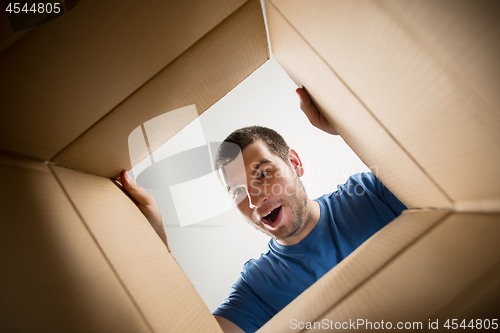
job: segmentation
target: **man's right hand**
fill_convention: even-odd
[[[165,229],[163,225],[160,211],[153,197],[144,189],[137,184],[127,173],[127,171],[122,171],[120,175],[121,184],[125,190],[135,202],[138,207],[145,216],[153,228],[165,244],[170,253],[170,250]]]

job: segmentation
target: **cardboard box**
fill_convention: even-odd
[[[63,16],[27,31],[13,34],[2,16],[0,67],[0,88],[1,249],[1,326],[5,331],[90,331],[221,332],[191,284],[135,206],[112,181],[122,169],[130,169],[128,137],[132,131],[154,117],[195,103],[200,115],[269,58],[266,33],[259,1],[192,1],[140,3],[84,1]],[[283,310],[259,331],[263,332],[302,331],[291,327],[291,319],[302,323],[328,321],[341,323],[359,319],[374,322],[420,321],[427,330],[429,321],[452,319],[498,319],[500,286],[500,173],[500,87],[499,4],[494,1],[333,1],[265,0],[271,49],[277,60],[297,84],[306,88],[317,106],[367,165],[378,167],[377,176],[411,209],[379,232]],[[136,158],[147,156],[186,125],[192,118],[181,117],[148,140],[149,146],[131,147]]]
[[[268,322],[259,332],[312,332],[330,329],[354,328],[368,330],[382,329],[381,322],[391,322],[393,330],[398,323],[421,322],[423,330],[431,330],[430,323],[438,322],[441,331],[447,319],[468,319],[494,319],[500,316],[500,246],[497,240],[500,233],[500,105],[497,93],[500,87],[499,45],[500,25],[495,17],[500,11],[500,5],[494,1],[466,2],[438,1],[299,1],[265,0],[272,53],[297,84],[306,88],[325,116],[366,164],[377,167],[377,175],[410,209],[370,239]]]
[[[195,1],[163,2],[84,1],[62,16],[19,35],[10,33],[8,24],[3,25],[2,37],[0,107],[1,230],[1,331],[42,332],[221,332],[219,326],[183,272],[135,205],[109,178],[115,178],[121,170],[131,169],[128,137],[133,130],[150,119],[181,107],[196,104],[198,115],[202,113],[270,58],[261,4],[257,1]],[[193,120],[180,115],[171,126],[149,138],[150,147],[131,147],[139,161]]]

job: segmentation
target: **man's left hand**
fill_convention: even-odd
[[[303,88],[299,88],[295,90],[300,99],[300,106],[302,110],[308,118],[312,125],[325,132],[333,135],[337,135],[339,134],[324,117],[319,111],[314,104],[307,93]]]
[[[170,252],[171,251],[169,246],[165,229],[163,225],[160,211],[153,197],[144,189],[137,184],[127,173],[125,170],[121,172],[120,177],[121,183],[124,189],[135,202],[138,207],[145,216],[155,231],[165,244]]]

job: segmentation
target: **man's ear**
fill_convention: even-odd
[[[301,177],[304,173],[304,168],[302,163],[297,152],[292,149],[290,149],[289,154],[289,160],[291,164],[292,168],[296,173],[298,177]]]

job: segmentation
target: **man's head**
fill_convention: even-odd
[[[239,152],[244,150],[248,146],[256,141],[261,140],[265,143],[270,151],[282,159],[283,161],[288,162],[288,154],[290,149],[283,137],[275,131],[266,127],[256,126],[249,126],[234,131],[227,137],[219,148],[215,162],[216,168],[224,165],[233,160]]]
[[[287,239],[296,235],[303,229],[309,217],[307,194],[299,178],[304,172],[302,164],[296,152],[290,149],[283,138],[276,131],[263,127],[253,126],[240,129],[230,134],[222,144],[216,156],[215,165],[227,190],[240,212],[247,221],[263,232],[279,240]]]

